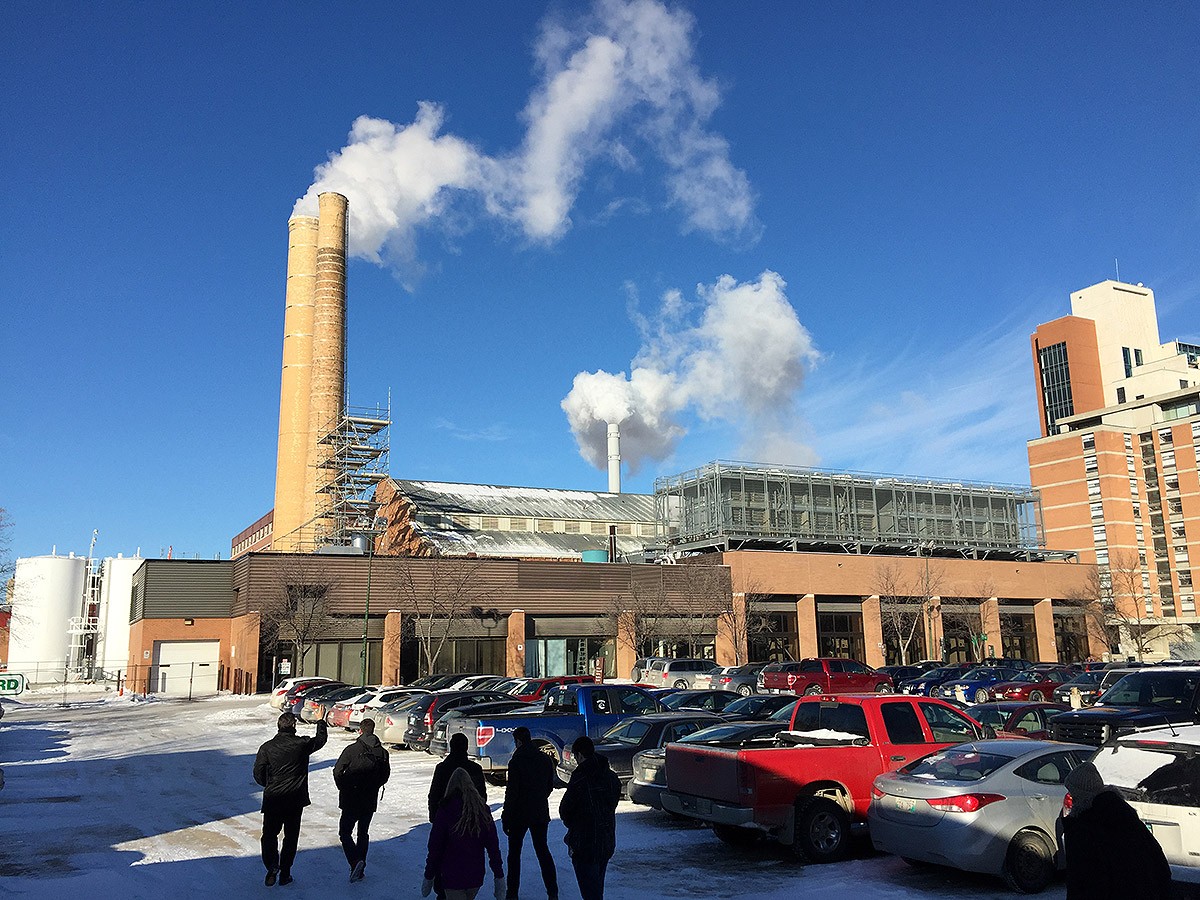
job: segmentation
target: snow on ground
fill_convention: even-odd
[[[251,774],[256,747],[274,733],[277,713],[260,698],[222,697],[198,701],[139,701],[128,697],[45,694],[7,703],[0,727],[0,761],[6,781],[0,796],[0,878],[6,897],[57,898],[79,895],[132,898],[257,896],[267,890],[296,898],[315,898],[346,890],[402,897],[418,897],[427,838],[426,797],[435,759],[423,753],[393,751],[392,775],[371,828],[372,839],[366,881],[352,887],[336,833],[338,813],[331,768],[351,735],[338,729],[313,760],[310,783],[313,805],[306,809],[292,886],[265,888],[259,854],[260,794]],[[724,846],[706,829],[623,801],[618,811],[618,851],[609,869],[607,896],[612,900],[654,897],[753,898],[757,900],[789,900],[803,893],[832,897],[853,893],[857,898],[1012,898],[998,879],[935,869],[914,870],[896,858],[874,854],[865,843],[848,862],[801,868],[772,846],[743,851]],[[559,822],[551,825],[551,846],[558,864],[562,898],[578,897]],[[532,848],[525,845],[522,896],[544,896]],[[502,788],[489,788],[491,805],[498,818]],[[1061,882],[1042,897],[1060,900],[1065,894]]]

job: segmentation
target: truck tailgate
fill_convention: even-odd
[[[733,804],[739,803],[742,778],[739,750],[734,748],[691,746],[680,744],[669,744],[666,751],[666,762],[668,788],[673,792],[698,796]]]

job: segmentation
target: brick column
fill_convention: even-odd
[[[865,650],[865,658],[863,662],[872,667],[877,667],[885,664],[884,643],[880,606],[880,599],[878,595],[863,597],[862,610],[863,631]]]
[[[1058,655],[1054,628],[1052,599],[1046,598],[1036,603],[1033,609],[1039,662],[1058,662]]]
[[[526,624],[524,611],[520,609],[514,609],[509,614],[507,626],[506,671],[507,677],[522,677],[525,673],[525,662]]]
[[[382,653],[381,681],[386,684],[400,684],[401,638],[402,617],[399,610],[389,610],[385,616]]]
[[[716,664],[723,666],[738,665],[747,661],[748,645],[746,630],[746,607],[745,594],[735,592],[732,596],[732,615],[720,615],[717,619],[715,650]]]
[[[617,633],[615,637],[616,652],[615,673],[616,678],[628,678],[636,660],[639,656],[639,649],[636,645],[635,637],[630,631],[625,616],[617,616]],[[720,639],[718,630],[718,641]]]
[[[804,594],[797,601],[797,614],[798,648],[800,658],[819,657],[819,649],[815,594]]]
[[[983,601],[980,605],[980,610],[982,630],[987,636],[982,652],[986,658],[993,649],[995,657],[1001,657],[1003,653],[1002,633],[1000,626],[999,598],[993,597]]]

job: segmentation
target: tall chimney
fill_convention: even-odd
[[[319,443],[320,438],[335,427],[344,412],[346,300],[346,264],[348,201],[342,194],[327,192],[319,195],[319,221],[316,251],[315,301],[309,422],[308,464],[305,481],[305,522],[312,520],[317,512],[319,490],[331,473],[321,467],[332,455],[333,446]]]
[[[309,414],[318,222],[317,217],[297,216],[288,221],[289,242],[285,299],[285,313],[274,515],[274,548],[293,551],[299,536],[293,532],[305,522],[304,497],[310,436]]]
[[[608,423],[607,429],[608,449],[608,492],[613,493],[621,493],[621,467],[619,425],[615,423]]]

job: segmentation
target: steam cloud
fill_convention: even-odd
[[[669,9],[655,0],[599,0],[591,14],[572,28],[547,23],[534,49],[540,79],[521,114],[527,129],[520,149],[506,156],[489,156],[472,143],[443,132],[444,111],[437,103],[421,102],[414,122],[402,125],[364,115],[353,122],[348,144],[315,170],[315,183],[295,205],[294,215],[316,215],[318,193],[331,190],[345,194],[351,202],[350,254],[378,263],[412,262],[417,229],[444,217],[457,198],[476,198],[488,214],[517,226],[530,240],[553,242],[570,228],[570,213],[589,165],[602,156],[628,168],[637,162],[628,142],[655,155],[665,166],[667,201],[682,212],[684,230],[702,232],[718,239],[753,238],[757,233],[753,196],[746,174],[731,164],[727,140],[705,127],[721,98],[716,83],[701,76],[694,58],[694,21],[686,11]]]
[[[666,293],[654,321],[639,320],[644,344],[631,364],[629,376],[602,371],[578,373],[562,405],[583,458],[601,470],[607,466],[607,422],[620,423],[622,458],[634,473],[646,460],[667,458],[687,431],[681,420],[689,411],[704,421],[722,421],[734,426],[742,441],[738,453],[771,462],[809,464],[815,461],[814,453],[797,437],[796,398],[808,369],[821,357],[786,295],[784,279],[767,270],[755,281],[740,283],[728,275],[697,289],[697,303],[689,305],[677,290]]]

